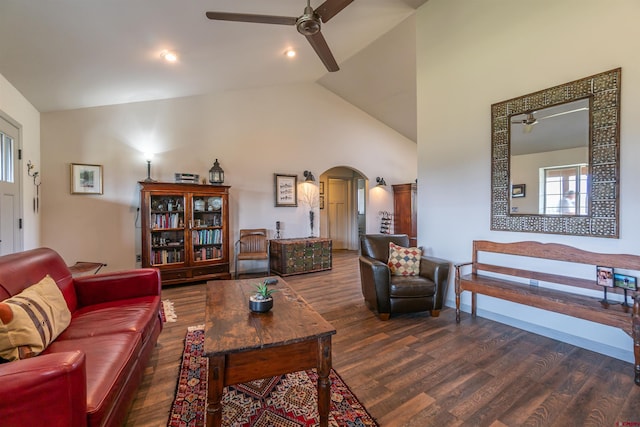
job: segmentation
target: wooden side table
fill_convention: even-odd
[[[309,238],[276,239],[270,241],[270,265],[271,271],[281,276],[283,276],[328,270],[332,268],[332,240],[327,238],[318,238],[313,237]]]
[[[93,272],[93,274],[97,274],[101,268],[107,265],[107,264],[100,262],[89,262],[79,261],[74,264],[68,267],[73,277],[79,276]]]

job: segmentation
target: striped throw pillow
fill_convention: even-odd
[[[25,346],[29,347],[34,356],[39,354],[71,323],[71,314],[60,290],[53,279],[48,275],[39,282],[29,287],[20,293],[0,303],[0,357],[6,360],[16,360],[20,358],[19,348]]]

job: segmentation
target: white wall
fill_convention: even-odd
[[[636,0],[539,0],[533,4],[524,0],[430,0],[419,9],[417,18],[418,82],[418,157],[419,181],[418,234],[421,244],[437,255],[455,262],[470,261],[472,240],[516,241],[527,240],[562,243],[598,252],[639,254],[640,228],[636,213],[640,210],[640,171],[634,160],[640,158],[640,105],[636,101],[640,94],[640,57],[637,53],[637,44],[640,34],[637,18],[640,14],[640,3]],[[612,69],[622,66],[620,226],[620,239],[604,239],[544,234],[498,232],[490,231],[490,108],[491,104]],[[478,300],[481,315],[562,337],[567,340],[597,346],[598,350],[631,361],[632,340],[622,331],[480,296]],[[449,286],[448,304],[453,306],[453,286]],[[463,303],[468,310],[469,296],[464,293]]]
[[[231,242],[236,240],[239,228],[267,227],[274,235],[276,220],[283,222],[282,237],[308,236],[309,231],[308,208],[274,208],[273,173],[297,174],[301,183],[303,170],[311,170],[316,177],[334,166],[346,166],[362,172],[370,180],[382,174],[390,182],[409,182],[417,176],[416,145],[412,142],[318,85],[300,84],[296,85],[120,105],[42,114],[42,146],[43,172],[48,183],[43,195],[43,244],[53,247],[70,263],[80,260],[94,260],[106,262],[110,270],[135,267],[135,253],[140,253],[140,228],[136,220],[139,195],[136,182],[146,177],[145,151],[155,151],[151,176],[157,180],[173,182],[175,172],[199,173],[204,178],[216,157],[225,173],[225,184],[231,185]],[[104,195],[70,195],[69,163],[100,164],[104,166]],[[377,204],[369,209],[374,230],[378,228],[376,213],[380,209]],[[392,209],[393,203],[389,196],[384,209]]]
[[[32,178],[27,175],[27,163],[30,159],[35,166],[36,171],[40,170],[40,114],[22,94],[8,81],[0,73],[0,115],[18,126],[23,150],[21,173],[23,201],[22,206],[22,215],[24,228],[23,237],[23,246],[25,250],[38,247],[40,242],[40,224],[41,214],[34,212],[33,201],[35,191]],[[41,189],[47,187],[43,185]]]

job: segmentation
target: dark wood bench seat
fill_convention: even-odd
[[[620,304],[608,305],[602,302],[602,296],[595,297],[584,294],[584,289],[603,291],[602,287],[595,284],[596,266],[606,266],[625,271],[640,271],[640,256],[621,254],[603,254],[586,251],[565,245],[548,243],[531,242],[499,243],[487,241],[473,241],[473,261],[469,263],[456,264],[455,290],[456,298],[456,321],[460,323],[460,295],[464,290],[472,292],[471,305],[471,314],[475,317],[477,309],[477,293],[575,317],[622,329],[634,339],[635,375],[635,383],[640,386],[640,296],[636,293],[633,305],[626,307]],[[482,253],[503,255],[589,265],[593,266],[593,279],[588,279],[532,270],[518,268],[512,257],[504,257],[497,263],[481,262]],[[471,266],[471,273],[462,274],[466,266]],[[550,288],[549,284],[562,285],[562,289]],[[538,285],[531,285],[527,281],[537,281]],[[556,269],[562,270],[562,266],[556,265]]]

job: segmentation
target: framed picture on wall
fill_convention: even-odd
[[[297,175],[274,174],[275,196],[275,207],[297,207]]]
[[[324,195],[324,183],[325,182],[321,181],[319,183],[319,193],[320,195]]]
[[[324,209],[324,195],[320,195],[319,198],[319,209]]]
[[[512,198],[525,197],[526,184],[513,184],[512,187],[511,192],[511,196]]]
[[[71,194],[103,194],[103,176],[102,165],[82,164],[72,163],[70,172],[71,180]]]

